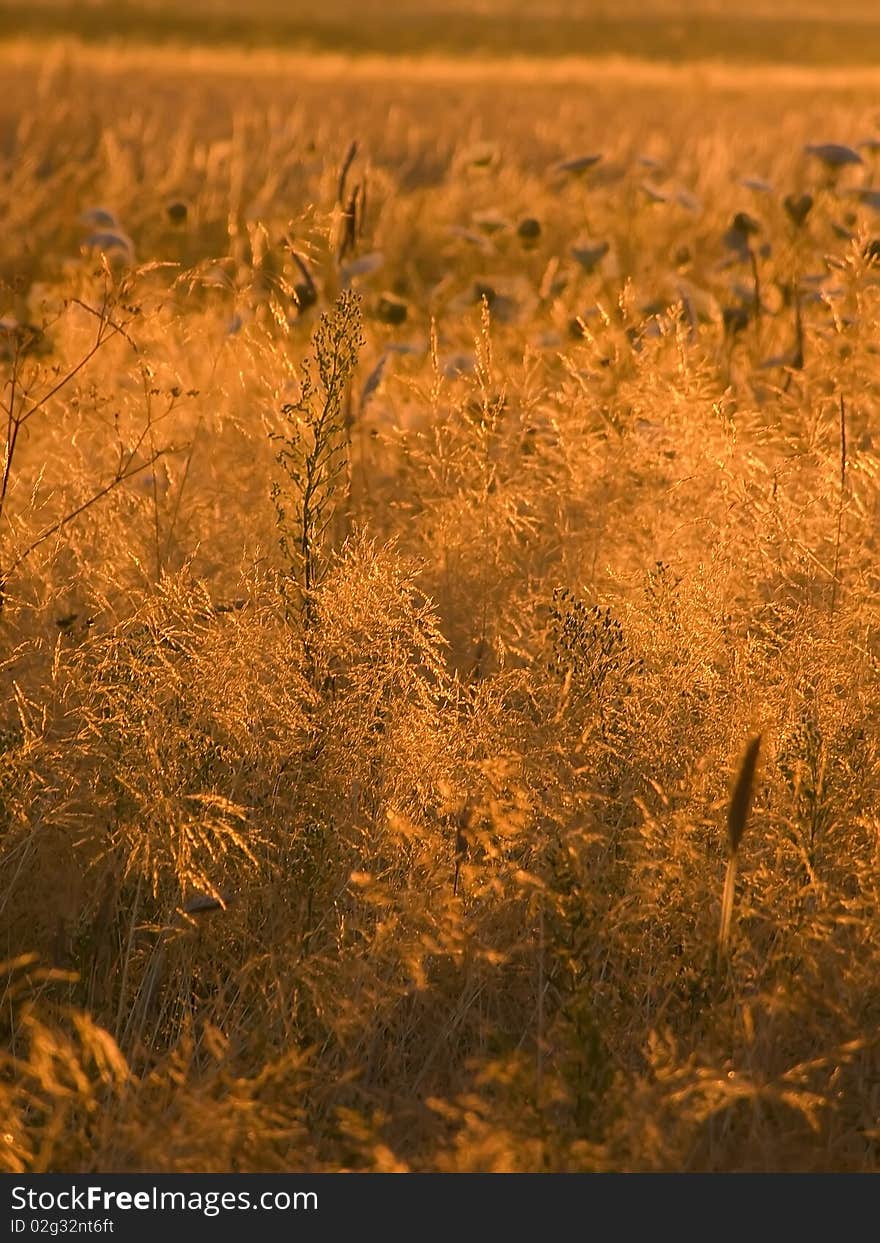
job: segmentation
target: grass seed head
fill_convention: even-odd
[[[729,806],[727,823],[730,854],[736,854],[744,834],[753,795],[755,773],[762,735],[758,734],[750,740],[743,757]]]

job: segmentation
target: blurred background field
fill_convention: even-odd
[[[714,0],[569,0],[483,0],[479,4],[457,0],[430,0],[426,3],[334,0],[317,7],[302,0],[261,0],[245,8],[233,0],[195,0],[185,6],[154,0],[1,0],[5,37],[70,35],[90,40],[114,39],[307,48],[320,51],[396,54],[583,56],[626,56],[679,61],[707,58],[741,61],[785,61],[813,64],[874,64],[880,54],[880,21],[875,4],[855,0],[832,4],[825,0],[751,0],[734,6]]]
[[[0,5],[0,426],[5,436],[0,498],[0,1170],[877,1170],[880,1159],[880,713],[880,439],[880,74],[870,50],[880,36],[871,5],[639,5],[322,5],[250,6]],[[763,737],[728,949],[717,951],[731,785],[749,738]]]

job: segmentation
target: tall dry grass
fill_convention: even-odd
[[[247,60],[138,62],[58,52],[41,62],[18,50],[0,108],[3,425],[40,402],[14,447],[0,538],[6,588],[0,623],[0,922],[3,974],[0,1166],[8,1170],[612,1170],[877,1169],[878,1089],[877,689],[878,325],[873,148],[859,147],[864,163],[833,174],[802,147],[829,139],[855,144],[875,132],[872,98],[851,89],[696,85],[688,74],[644,83],[608,72],[595,84],[384,81],[353,68],[329,90],[299,62],[253,77]],[[735,930],[717,971],[718,903],[730,846],[738,857]],[[761,764],[725,837],[724,820],[747,737],[761,728]],[[560,162],[593,152],[604,157],[580,178],[558,172]],[[92,354],[99,310],[125,327]]]

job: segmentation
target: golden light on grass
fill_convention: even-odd
[[[453,54],[461,29],[512,0],[441,0],[399,36],[427,30],[421,50],[370,52],[17,40],[0,45],[0,718],[0,1092],[2,1170],[597,1170],[880,1169],[869,1104],[876,1095],[877,859],[880,651],[876,516],[880,513],[880,147],[876,64],[703,61],[677,55],[619,59],[565,40],[561,56]],[[326,0],[366,40],[386,21],[380,0]],[[715,4],[744,51],[758,28]],[[535,0],[529,31],[545,30],[550,0]],[[774,734],[738,734],[745,712]],[[719,776],[733,768],[729,804],[719,803]],[[858,27],[868,48],[879,18]]]

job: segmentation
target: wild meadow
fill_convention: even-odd
[[[880,126],[876,70],[856,67],[343,55],[50,42],[31,36],[0,45],[0,584],[0,1170],[15,1171],[877,1171],[880,1157],[880,570]]]

